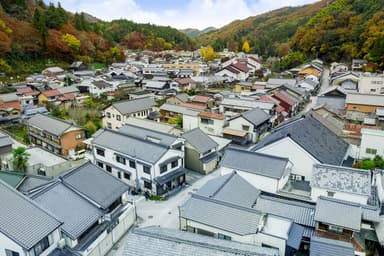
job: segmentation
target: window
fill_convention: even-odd
[[[124,173],[124,178],[128,180],[130,180],[130,178],[131,174],[129,173]]]
[[[248,125],[242,125],[242,129],[245,131],[249,131],[250,126]]]
[[[116,161],[124,165],[126,164],[126,159],[124,157],[117,155],[116,156]]]
[[[6,256],[19,256],[19,253],[11,250],[5,249],[5,252]]]
[[[143,166],[143,172],[147,174],[150,174],[150,167],[148,166]]]
[[[40,170],[39,168],[37,174],[42,176],[46,176],[46,173],[44,169],[40,168]]]
[[[204,124],[212,124],[215,122],[211,119],[203,118],[201,118],[201,123]]]
[[[106,112],[106,114],[107,118],[111,118],[111,113],[110,112]]]
[[[121,180],[121,172],[117,172],[119,180],[120,178]]]
[[[105,156],[105,150],[104,149],[96,148],[96,154],[101,156]]]
[[[112,129],[112,124],[109,122],[107,122],[107,127],[108,129]]]
[[[178,166],[178,160],[176,160],[171,163],[172,168],[174,168]]]
[[[111,174],[112,172],[112,167],[108,165],[106,165],[106,171],[110,172]]]
[[[136,168],[136,164],[135,161],[131,160],[129,162],[129,166],[132,168]]]
[[[327,191],[327,196],[330,197],[334,197],[335,193],[336,192],[331,191]]]
[[[144,181],[144,188],[151,189],[152,189],[152,184],[150,182]]]
[[[370,92],[376,92],[376,89],[370,89]]]
[[[332,231],[338,233],[343,233],[343,228],[341,227],[336,226],[332,225],[329,225],[329,231]]]
[[[218,238],[220,239],[227,240],[231,240],[231,237],[229,236],[223,235],[225,234],[218,233]]]
[[[117,121],[121,121],[121,116],[120,115],[116,115],[116,119]]]
[[[366,152],[367,154],[371,154],[376,155],[377,151],[376,149],[368,148],[366,148]]]
[[[43,238],[37,245],[33,248],[34,255],[37,256],[39,255],[46,250],[49,246],[49,242],[48,237]]]
[[[167,171],[167,165],[164,165],[160,167],[160,174],[161,174]]]
[[[104,165],[103,163],[98,161],[97,164],[101,169],[102,167],[103,169]]]

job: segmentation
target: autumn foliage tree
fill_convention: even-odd
[[[62,41],[71,49],[73,53],[77,53],[80,48],[81,44],[80,40],[78,40],[74,35],[68,34],[66,34],[61,37]]]
[[[246,41],[248,40],[244,41],[242,47],[242,51],[246,53],[249,53],[251,49],[248,41]]]
[[[200,49],[200,53],[203,58],[203,60],[207,62],[207,61],[211,61],[215,59],[217,57],[217,53],[214,50],[212,46],[208,45],[209,46],[203,47]]]

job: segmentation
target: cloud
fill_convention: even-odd
[[[248,17],[285,6],[296,6],[315,2],[315,0],[287,0],[283,1],[267,0],[186,0],[178,0],[172,9],[164,9],[154,10],[148,6],[141,6],[139,0],[103,0],[99,1],[89,0],[61,0],[62,6],[69,10],[79,12],[83,11],[93,15],[101,19],[109,21],[115,19],[124,18],[141,23],[151,23],[161,25],[167,25],[179,28],[194,28],[203,29],[210,26],[221,27],[237,19],[244,19]],[[57,3],[57,0],[52,1]]]

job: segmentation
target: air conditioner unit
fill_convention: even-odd
[[[65,239],[60,239],[58,242],[58,246],[59,248],[63,248],[65,245]]]

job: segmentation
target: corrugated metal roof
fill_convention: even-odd
[[[355,255],[353,245],[350,243],[329,239],[317,237],[316,238],[315,236],[311,238],[310,251],[310,256],[330,256],[332,255],[337,256],[353,256]]]
[[[73,126],[73,124],[57,118],[55,118],[51,116],[41,114],[37,113],[39,114],[36,114],[28,120],[28,125],[33,126],[48,132],[54,135],[59,136],[61,135],[67,130]]]
[[[353,203],[345,201],[327,198],[322,196],[317,199],[315,217],[315,221],[321,222],[346,228],[359,231],[361,227],[362,209],[360,204]]]

